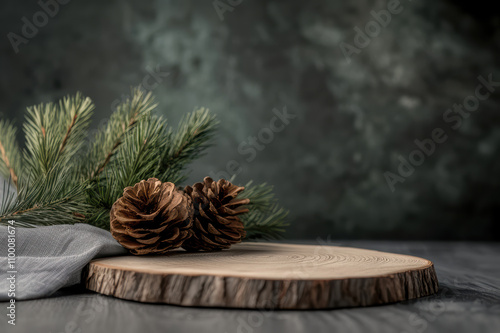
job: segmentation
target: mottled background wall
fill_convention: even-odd
[[[146,78],[159,101],[159,111],[176,123],[184,113],[198,106],[207,106],[220,117],[221,127],[216,146],[192,168],[192,181],[227,170],[227,162],[235,159],[243,168],[239,178],[242,182],[251,179],[273,183],[281,202],[291,210],[288,238],[391,238],[482,239],[499,240],[499,198],[500,86],[490,86],[490,95],[479,103],[476,111],[445,121],[443,117],[447,109],[467,101],[474,110],[474,96],[479,76],[500,82],[500,18],[490,1],[459,2],[453,1],[403,0],[384,28],[369,24],[371,39],[356,39],[355,27],[362,29],[374,18],[370,12],[388,8],[388,1],[263,1],[217,1],[219,7],[232,2],[224,13],[218,14],[213,1],[121,1],[73,0],[58,9],[58,13],[15,51],[7,36],[10,31],[22,37],[23,16],[33,23],[33,15],[43,9],[36,1],[2,1],[0,8],[0,111],[21,123],[25,106],[56,99],[79,90],[92,97],[97,105],[95,126],[111,113],[114,102]],[[400,156],[407,160],[417,147],[413,141],[429,138],[436,127],[445,131],[446,141],[436,145],[435,151],[402,182],[396,182],[392,191],[384,175],[388,171],[397,176]],[[250,153],[238,153],[238,146],[271,125],[275,110],[285,109],[296,117],[249,161]],[[159,71],[157,84],[148,76],[151,71]],[[351,55],[347,59],[340,45]]]

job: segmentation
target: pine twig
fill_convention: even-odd
[[[115,153],[117,149],[121,144],[122,143],[121,139],[122,141],[121,135],[113,145],[109,152],[107,153],[105,158],[101,165],[93,172],[91,173],[90,178],[92,179],[94,178],[101,173],[108,164],[111,159],[111,158]]]
[[[128,131],[130,131],[137,122],[138,113],[136,111],[131,117],[131,118],[129,122],[125,127],[125,124],[122,124],[122,131],[118,136],[116,140],[111,148],[107,154],[102,164],[98,167],[97,171],[91,174],[91,178],[94,178],[103,171],[110,161],[112,156],[115,154],[119,146],[122,144],[124,137]]]
[[[107,225],[109,218],[109,211],[112,205],[123,193],[124,188],[128,186],[132,186],[141,180],[153,177],[158,177],[159,169],[160,156],[158,152],[163,150],[167,146],[169,137],[166,132],[167,126],[166,120],[156,117],[148,117],[135,126],[133,130],[126,137],[123,143],[119,148],[109,168],[103,173],[102,177],[97,178],[91,189],[88,192],[88,200],[93,206],[98,208],[97,215],[90,218],[92,224],[97,225]]]
[[[89,160],[92,164],[97,166],[89,173],[89,178],[94,179],[100,175],[105,169],[124,141],[126,136],[143,117],[148,116],[156,106],[151,92],[146,93],[138,87],[131,90],[132,96],[123,103],[119,105],[112,115],[106,128],[102,129],[95,139],[95,143],[90,152]]]
[[[5,121],[0,121],[0,173],[6,178],[10,178],[14,186],[18,189],[18,173],[16,170],[20,169],[20,151],[18,146],[15,140],[17,130],[12,123]]]
[[[35,175],[30,175],[29,179],[25,179],[19,183],[20,189],[17,197],[7,195],[7,199],[3,200],[0,210],[0,224],[6,224],[9,219],[15,219],[20,225],[30,227],[28,226],[59,224],[70,224],[84,221],[86,216],[92,211],[92,207],[85,203],[84,194],[86,184],[82,183],[78,184],[73,184],[72,180],[73,176],[67,166],[59,166],[49,171],[48,175],[36,175],[37,181],[35,186],[32,179]]]
[[[76,121],[78,117],[78,114],[75,114],[70,125],[69,126],[67,130],[63,140],[61,144],[61,147],[59,151],[59,154],[62,154],[70,136],[72,130],[75,125]],[[45,138],[45,132],[43,129],[43,135]]]
[[[28,173],[36,175],[45,175],[57,164],[63,163],[78,164],[72,157],[79,156],[87,132],[94,107],[93,102],[88,98],[78,93],[73,97],[65,97],[57,103],[48,103],[29,107],[24,128],[27,149],[24,156],[28,166]]]
[[[0,142],[0,149],[1,157],[9,171],[12,181],[16,188],[17,188],[17,180],[18,178],[12,166],[11,165],[6,153],[5,149],[1,141]]]

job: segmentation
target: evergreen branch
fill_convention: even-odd
[[[89,178],[94,179],[103,172],[114,156],[118,149],[125,139],[127,133],[132,130],[135,125],[144,117],[148,115],[157,106],[151,93],[146,93],[138,87],[132,89],[131,94],[132,97],[127,99],[124,103],[120,104],[112,114],[106,127],[100,130],[95,139],[94,144],[89,154],[88,159]]]
[[[208,109],[202,108],[186,115],[181,122],[171,141],[173,142],[166,150],[161,160],[160,172],[162,173],[161,180],[175,183],[183,181],[186,177],[183,171],[187,164],[203,155],[204,150],[213,145],[211,141],[215,133],[216,128],[219,123],[215,116],[210,113]]]
[[[269,240],[274,239],[281,239],[287,225],[286,220],[289,212],[282,208],[278,204],[274,204],[268,211],[263,212],[250,208],[250,212],[242,215],[242,220],[244,224],[246,233],[245,240],[265,239]]]
[[[141,180],[157,176],[159,169],[160,157],[158,152],[163,151],[168,143],[168,136],[166,135],[167,123],[164,119],[157,117],[151,117],[138,124],[131,135],[127,137],[123,145],[119,150],[116,162],[113,165],[112,171],[120,196],[126,186],[132,186]]]
[[[63,224],[70,224],[84,221],[86,217],[90,214],[92,207],[85,203],[84,192],[86,184],[71,185],[73,175],[66,167],[62,168],[58,167],[51,170],[47,175],[37,176],[36,186],[32,185],[34,180],[30,179],[20,182],[20,190],[17,196],[9,195],[8,190],[4,190],[4,194],[8,199],[3,201],[0,211],[0,224],[7,224],[7,220],[14,219],[22,226],[28,227],[40,225]],[[33,174],[28,178],[35,178]]]
[[[85,202],[84,191],[86,183],[78,181],[77,173],[80,163],[79,156],[87,131],[92,113],[93,107],[91,100],[78,93],[73,97],[65,97],[57,104],[52,103],[42,104],[29,108],[24,128],[26,139],[25,162],[27,166],[25,174],[18,184],[19,191],[17,197],[9,198],[8,202],[3,204],[0,211],[0,222],[13,218],[26,226],[82,222],[91,209]]]
[[[103,207],[99,207],[94,210],[93,214],[87,217],[85,222],[96,227],[108,230],[110,229],[110,209]]]
[[[72,158],[79,154],[86,136],[94,106],[90,99],[78,93],[73,97],[65,97],[57,104],[52,103],[42,104],[28,108],[28,112],[24,129],[26,140],[26,144],[25,159],[27,163],[29,172],[36,175],[45,175],[56,165],[62,163],[70,163],[77,164]]]
[[[139,123],[126,138],[116,154],[116,158],[112,162],[109,169],[103,175],[103,177],[98,178],[89,193],[89,203],[98,208],[97,216],[90,217],[93,225],[104,225],[109,224],[109,211],[114,202],[122,195],[125,187],[132,186],[142,180],[157,176],[159,168],[160,158],[159,151],[163,151],[168,143],[169,136],[167,134],[167,122],[161,118],[155,117],[148,117]]]
[[[0,174],[6,179],[10,178],[13,184],[17,189],[18,185],[18,170],[20,169],[21,161],[21,156],[19,148],[16,142],[16,134],[17,130],[15,126],[11,123],[7,121],[0,120]]]
[[[245,185],[245,189],[238,195],[237,199],[249,199],[250,203],[247,205],[249,212],[242,215],[241,218],[244,224],[247,234],[246,239],[278,239],[282,238],[282,234],[288,224],[286,221],[288,215],[288,211],[278,205],[273,192],[273,187],[266,184],[254,185],[251,180]]]

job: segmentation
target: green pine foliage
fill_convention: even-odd
[[[131,98],[129,98],[118,106],[111,116],[106,126],[100,129],[90,145],[92,147],[87,151],[86,166],[84,174],[88,179],[95,179],[107,166],[125,140],[127,136],[134,128],[136,124],[141,122],[146,117],[148,117],[155,108],[157,106],[151,93],[146,93],[139,88],[135,88],[131,90]]]
[[[6,190],[0,208],[0,224],[6,224],[8,220],[15,220],[17,225],[27,227],[41,225],[64,224],[81,223],[86,221],[86,216],[93,212],[93,207],[86,203],[85,190],[85,183],[74,184],[73,178],[74,176],[67,167],[58,167],[52,169],[48,174],[35,177],[32,175],[20,180],[17,195]],[[32,181],[36,178],[36,182]]]
[[[42,177],[50,175],[55,169],[65,166],[65,172],[70,172],[74,177],[70,179],[72,184],[78,184],[78,167],[80,163],[80,153],[89,127],[94,106],[91,100],[78,94],[73,97],[64,97],[58,104],[50,103],[42,104],[28,108],[24,129],[26,141],[26,148],[24,152],[23,164],[25,168],[23,172],[27,175],[35,175],[26,178],[36,182]]]
[[[4,120],[0,120],[0,174],[4,176],[6,179],[10,178],[14,186],[18,187],[18,177],[17,175],[21,173],[21,154],[16,139],[17,129],[11,122]]]
[[[153,177],[178,184],[187,178],[187,166],[202,155],[211,144],[219,121],[206,109],[202,108],[186,115],[175,130],[168,126],[167,120],[154,114],[157,105],[151,93],[136,88],[131,90],[131,97],[118,106],[105,126],[99,128],[96,135],[88,140],[88,131],[94,108],[92,101],[79,93],[72,97],[66,97],[57,103],[47,103],[28,108],[26,120],[23,128],[27,146],[22,152],[15,141],[16,127],[10,122],[0,119],[0,174],[16,188],[17,193],[10,193],[10,187],[6,186],[0,208],[0,224],[7,224],[8,219],[15,219],[19,226],[31,226],[57,224],[87,223],[109,230],[109,215],[112,205],[122,194],[125,187],[132,186],[141,180]],[[271,186],[264,184],[255,186],[251,181],[239,197],[250,199],[249,212],[241,216],[250,239],[278,239],[284,230],[287,212],[276,203]]]
[[[102,171],[100,176],[91,185],[89,191],[89,199],[93,206],[100,208],[96,215],[91,216],[91,220],[96,224],[100,226],[107,226],[109,223],[109,214],[101,214],[105,211],[109,211],[114,202],[121,196],[125,187],[132,186],[142,180],[154,177],[160,179],[160,152],[166,149],[169,142],[169,138],[166,120],[153,116],[145,117],[124,140],[123,144],[106,168]]]
[[[288,226],[286,219],[288,215],[288,211],[281,207],[278,203],[273,192],[273,187],[265,183],[256,185],[251,181],[245,185],[245,190],[239,194],[238,198],[246,198],[250,199],[249,212],[243,215],[242,218],[247,234],[246,239],[279,239],[285,231],[285,227]]]

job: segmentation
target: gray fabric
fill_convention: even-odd
[[[58,225],[33,228],[16,228],[16,245],[15,249],[16,257],[16,300],[23,300],[43,297],[51,295],[59,289],[79,283],[82,269],[88,262],[94,258],[117,255],[126,254],[126,250],[115,241],[109,232],[86,224],[78,224],[74,225]],[[7,294],[8,286],[7,276],[8,267],[7,256],[8,252],[7,233],[7,227],[3,226],[0,229],[0,268],[2,272],[0,282],[0,301],[9,299]]]

